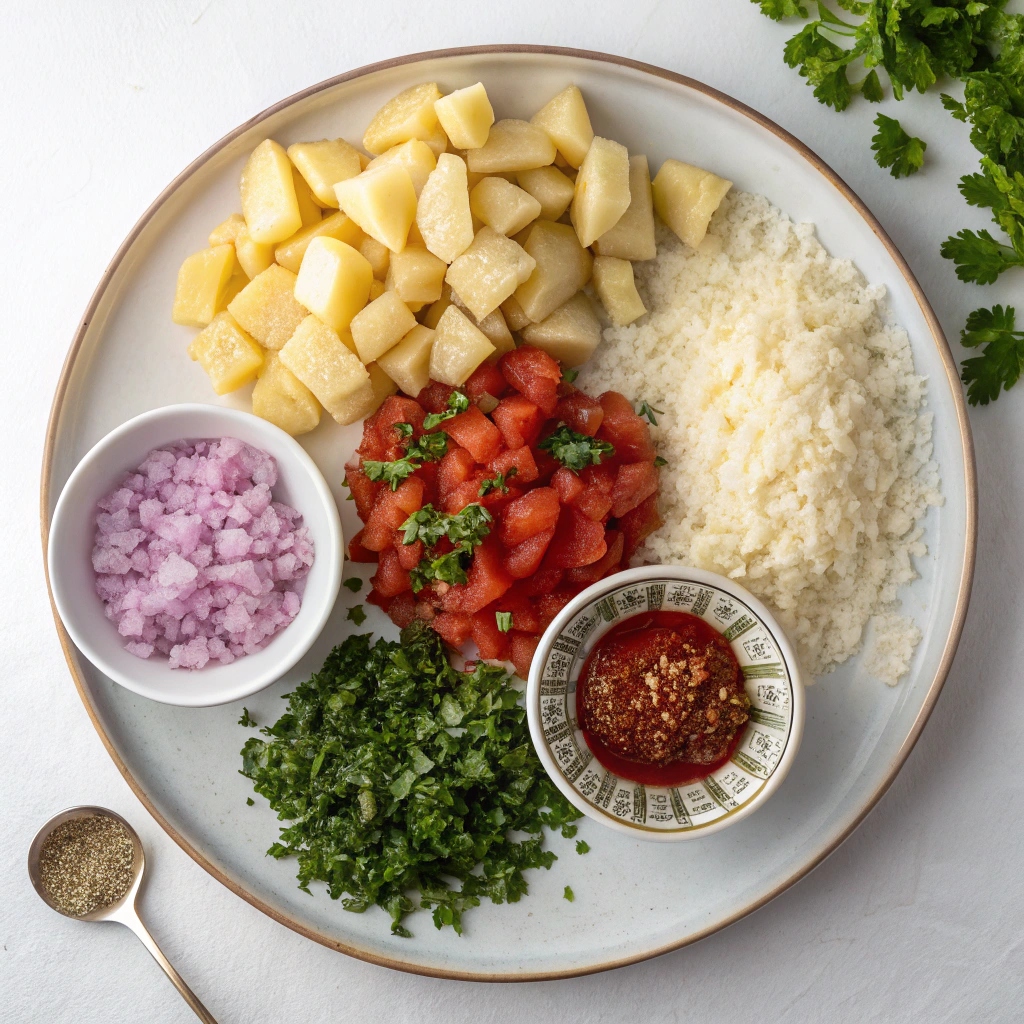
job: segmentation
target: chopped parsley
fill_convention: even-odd
[[[346,616],[346,619],[353,622],[357,627],[362,625],[366,619],[366,613],[361,603],[350,608]]]
[[[239,719],[237,724],[244,727],[250,727],[248,728],[256,727],[258,724],[254,718],[252,717],[247,708],[243,707],[242,715]]]
[[[494,477],[483,480],[478,491],[478,495],[482,497],[485,496],[493,490],[498,490],[506,494],[510,491],[506,481],[516,476],[518,472],[517,467],[513,466],[503,473],[499,473]]]
[[[649,405],[648,401],[643,401],[637,414],[642,417],[646,417],[652,425],[657,426],[657,420],[656,415],[664,415],[664,412]]]
[[[615,450],[612,444],[575,431],[563,424],[551,435],[539,443],[538,448],[550,452],[555,459],[571,470],[578,472],[590,465],[598,465],[604,457],[613,455]]]
[[[417,593],[431,583],[437,581],[454,585],[467,583],[466,571],[474,549],[490,533],[491,514],[479,504],[473,502],[456,514],[449,514],[435,509],[432,504],[428,504],[408,517],[400,528],[404,532],[403,543],[407,545],[422,541],[427,552],[418,565],[411,570],[412,588]],[[445,537],[453,546],[453,550],[437,554],[432,550]]]
[[[472,674],[457,671],[448,663],[440,637],[422,623],[413,623],[396,642],[372,639],[368,634],[351,636],[331,652],[320,671],[289,694],[284,716],[244,744],[241,770],[286,825],[268,853],[275,858],[296,857],[299,888],[309,893],[311,881],[326,881],[329,895],[356,913],[378,905],[390,916],[392,934],[410,936],[404,920],[417,909],[431,910],[435,927],[451,926],[461,934],[464,912],[490,898],[494,903],[517,902],[528,890],[525,870],[551,866],[557,856],[544,847],[544,828],[570,829],[578,814],[547,777],[533,749],[523,708],[505,670],[478,662]]]
[[[908,135],[897,120],[880,113],[876,117],[874,123],[877,129],[870,146],[875,153],[875,160],[881,167],[888,168],[892,177],[899,178],[918,172],[922,165],[927,144],[919,138]]]
[[[253,806],[255,802],[251,797],[248,797],[246,801],[247,806]]]
[[[584,840],[577,840],[575,846],[577,854],[582,855],[590,851],[590,845]]]
[[[469,410],[470,402],[466,395],[458,391],[453,391],[448,400],[446,411],[439,413],[431,413],[426,416],[423,424],[424,430],[429,430],[446,420],[453,418],[460,413]]]
[[[579,374],[579,369],[574,368],[570,368],[563,371],[562,376],[562,380],[564,383],[571,384],[576,380]]]
[[[570,886],[566,885],[563,892],[563,898],[569,902],[573,902],[575,898],[574,892]]]
[[[654,467],[659,468],[668,465],[668,461],[660,455],[655,457],[654,462]]]
[[[357,593],[362,589],[363,581],[360,577],[352,577],[344,581],[343,585],[353,593]]]
[[[495,615],[497,626],[500,632],[505,633],[509,632],[512,628],[513,622],[513,617],[512,612],[504,611],[496,611]]]
[[[373,482],[382,481],[388,483],[393,491],[397,489],[403,480],[412,475],[423,463],[441,460],[447,452],[448,436],[442,431],[431,434],[424,434],[407,446],[406,453],[402,458],[388,462],[369,460],[362,460],[362,468],[367,477]],[[400,423],[395,426],[403,436],[411,436],[412,428],[410,424]]]

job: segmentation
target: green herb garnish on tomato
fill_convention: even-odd
[[[614,455],[614,446],[608,442],[575,431],[563,424],[553,433],[538,444],[538,448],[549,452],[558,461],[571,470],[578,472],[590,465],[598,465],[606,457]]]

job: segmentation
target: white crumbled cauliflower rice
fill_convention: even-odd
[[[926,381],[915,373],[907,333],[887,319],[883,287],[868,285],[850,261],[830,258],[809,224],[795,225],[761,196],[734,192],[722,203],[699,250],[691,250],[665,229],[660,231],[657,260],[636,264],[638,285],[651,313],[633,326],[606,328],[604,343],[580,375],[579,385],[592,394],[613,388],[665,411],[653,433],[663,458],[661,510],[666,524],[648,539],[636,560],[688,564],[734,578],[775,610],[809,673],[822,674],[858,651],[868,620],[875,616],[865,668],[891,685],[906,672],[921,634],[911,620],[895,612],[898,586],[917,577],[911,558],[926,555],[921,521],[929,505],[941,503],[937,465],[932,461],[931,414],[923,410]]]

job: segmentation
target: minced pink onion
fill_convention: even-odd
[[[95,589],[131,653],[145,659],[156,651],[168,657],[170,668],[201,669],[211,660],[224,664],[260,649],[298,614],[306,576],[314,559],[313,543],[298,511],[272,499],[271,490],[277,482],[277,467],[272,456],[236,438],[190,442],[181,440],[150,452],[134,473],[128,473],[118,487],[99,502],[92,562],[96,577]]]

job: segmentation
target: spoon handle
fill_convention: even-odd
[[[217,1024],[216,1020],[205,1007],[187,985],[163,953],[135,910],[121,916],[119,920],[134,932],[166,974],[177,990],[199,1019],[206,1024]]]

